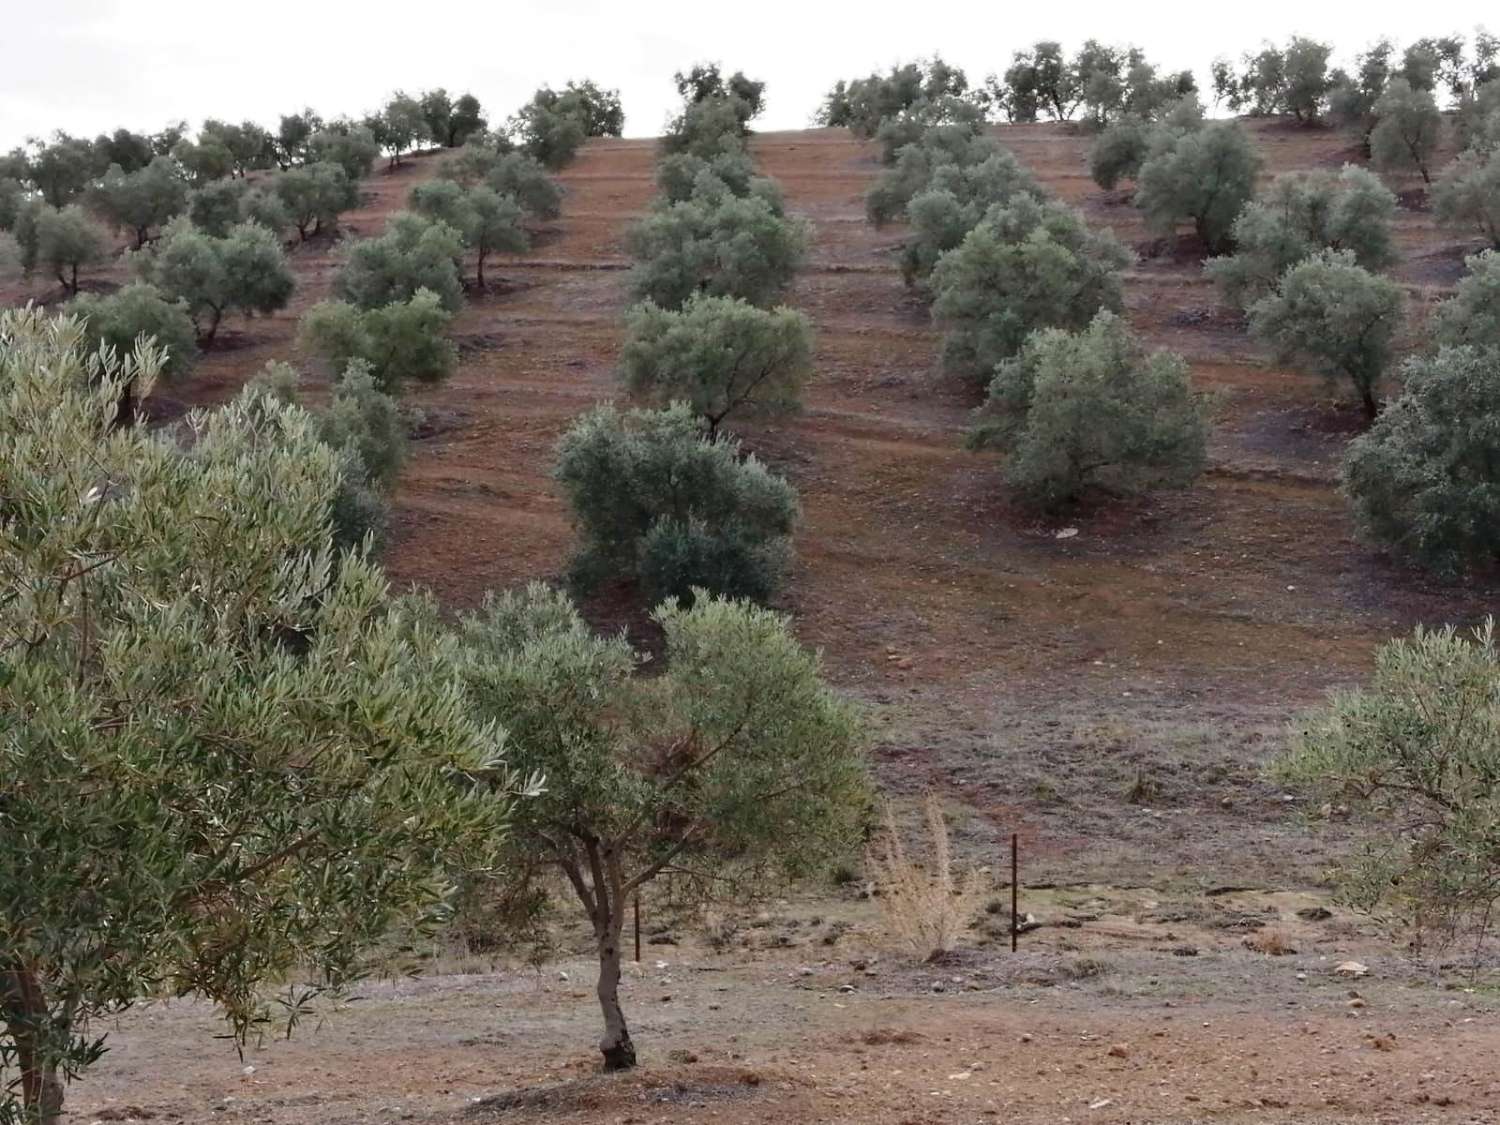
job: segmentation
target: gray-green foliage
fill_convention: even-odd
[[[873,138],[883,122],[919,105],[950,97],[960,98],[970,94],[968,80],[963,70],[949,65],[937,56],[894,67],[886,74],[873,73],[863,78],[838,82],[826,97],[815,117],[816,124],[833,127],[848,127],[855,135],[865,139]]]
[[[632,393],[662,406],[681,400],[708,423],[710,441],[716,436],[719,426],[735,411],[784,412],[799,408],[802,385],[811,371],[812,328],[804,314],[785,307],[763,311],[737,298],[693,295],[680,310],[663,309],[648,301],[630,311],[620,364],[622,375]]]
[[[107,365],[83,354],[81,324],[29,310],[0,313],[0,492],[10,498],[0,530],[0,754],[5,762],[4,847],[0,849],[0,947],[6,951],[6,1020],[0,1024],[0,1059],[31,1061],[29,1082],[0,1088],[0,1120],[57,1125],[65,1076],[78,1076],[102,1054],[108,1020],[143,1000],[195,995],[219,1005],[238,1040],[277,1018],[293,1025],[320,992],[345,990],[440,919],[452,871],[491,866],[514,787],[502,764],[500,732],[475,717],[457,682],[453,639],[391,597],[383,572],[361,556],[334,557],[327,511],[339,484],[338,458],[304,412],[249,396],[192,418],[192,442],[139,425],[116,427],[113,408],[125,384],[150,385],[159,361],[151,350]]]
[[[1004,479],[1024,503],[1049,511],[1077,500],[1093,485],[1126,494],[1190,484],[1202,471],[1205,461],[1206,425],[1201,401],[1191,392],[1188,366],[1180,356],[1166,352],[1147,353],[1118,315],[1101,311],[1081,333],[1049,328],[1030,335],[1020,353],[999,364],[969,440],[972,447],[997,446],[1004,450]]]
[[[1046,192],[1008,150],[1002,150],[979,163],[966,166],[950,164],[936,166],[926,187],[911,199],[906,209],[909,232],[903,244],[900,258],[902,274],[908,285],[928,277],[942,255],[960,245],[965,237],[993,207],[1004,206],[1020,195],[1041,202]]]
[[[1268,44],[1255,54],[1244,56],[1241,69],[1237,74],[1228,60],[1216,60],[1213,70],[1216,96],[1236,112],[1244,111],[1256,116],[1288,112],[1302,123],[1311,123],[1323,116],[1331,93],[1339,81],[1339,75],[1329,70],[1328,63],[1333,49],[1329,44],[1294,36],[1284,48]]]
[[[1172,236],[1181,220],[1192,220],[1196,233],[1211,253],[1218,254],[1230,249],[1233,223],[1253,194],[1261,159],[1244,128],[1235,122],[1213,122],[1194,130],[1157,130],[1136,178],[1135,202],[1144,214],[1149,226],[1161,236]]]
[[[476,283],[482,290],[485,284],[484,269],[486,258],[493,252],[520,253],[530,246],[529,236],[523,224],[523,211],[513,196],[501,195],[485,184],[465,188],[456,181],[437,179],[419,185],[412,190],[409,201],[413,211],[430,219],[446,223],[458,232],[464,243],[476,256]]]
[[[524,153],[499,150],[493,142],[470,140],[458,153],[444,161],[439,169],[439,176],[467,187],[487,185],[499,195],[513,197],[527,213],[539,219],[557,218],[561,212],[562,189],[534,157]]]
[[[534,894],[555,893],[544,873],[561,867],[568,890],[592,926],[599,962],[598,994],[606,1028],[600,1047],[608,1070],[632,1067],[637,1058],[618,996],[624,927],[635,894],[662,874],[672,872],[674,900],[699,903],[729,900],[776,877],[816,872],[857,849],[870,799],[861,727],[851,710],[824,684],[817,655],[797,643],[786,618],[742,603],[700,596],[690,608],[670,602],[653,613],[665,639],[661,675],[637,674],[645,659],[621,636],[598,637],[563,594],[535,586],[493,597],[458,627],[471,657],[462,674],[474,712],[509,732],[511,766],[547,778],[541,794],[518,804],[506,844],[508,872],[537,884]]]
[[[444,334],[452,317],[435,293],[421,288],[408,300],[364,310],[347,302],[334,300],[319,302],[305,313],[299,326],[299,345],[326,361],[335,370],[343,370],[353,359],[365,362],[382,388],[392,389],[408,379],[431,383],[450,375],[457,361],[456,349]]]
[[[381,389],[364,359],[352,358],[333,385],[327,408],[313,415],[318,438],[340,454],[340,486],[331,504],[332,539],[339,549],[358,549],[368,540],[377,546],[384,535],[388,514],[388,500],[406,456],[407,434],[397,401]],[[281,403],[298,404],[300,375],[291,365],[272,360],[250,385],[256,392],[272,396]]]
[[[1403,302],[1400,286],[1360,267],[1351,251],[1323,251],[1299,262],[1284,274],[1277,290],[1258,301],[1249,310],[1251,334],[1273,350],[1280,361],[1306,360],[1330,378],[1347,378],[1353,384],[1368,417],[1374,418],[1378,410],[1377,386],[1391,362],[1394,338],[1401,322]]]
[[[201,343],[211,343],[225,314],[269,314],[286,307],[296,284],[279,237],[256,223],[234,225],[222,239],[198,230],[185,216],[173,221],[154,246],[133,256],[139,276],[156,286],[169,299],[182,301],[198,328]]]
[[[333,285],[335,297],[367,310],[410,300],[419,289],[430,290],[450,313],[458,310],[464,301],[459,266],[464,251],[460,233],[445,222],[434,221],[412,212],[400,212],[390,218],[382,235],[353,242]]]
[[[1452,226],[1466,228],[1484,237],[1495,249],[1500,250],[1500,145],[1487,153],[1476,150],[1466,151],[1445,171],[1434,188],[1433,197],[1434,209],[1439,219]]]
[[[949,126],[935,126],[922,132],[917,139],[900,150],[891,168],[883,172],[866,196],[866,215],[877,226],[904,218],[910,201],[929,186],[937,169],[943,167],[971,168],[997,158],[1020,171],[1012,153],[994,139],[965,128]]]
[[[1348,250],[1362,267],[1376,271],[1394,263],[1397,259],[1390,226],[1396,210],[1396,197],[1372,172],[1348,164],[1339,172],[1296,172],[1279,175],[1264,194],[1246,205],[1231,229],[1235,254],[1208,261],[1205,271],[1222,286],[1228,302],[1246,307],[1274,288],[1285,270],[1321,249]]]
[[[574,580],[585,590],[613,577],[634,579],[650,603],[668,596],[690,597],[697,586],[717,594],[765,600],[779,586],[789,554],[789,537],[798,511],[795,490],[751,456],[741,458],[737,442],[728,439],[706,440],[701,422],[684,402],[664,410],[621,413],[606,405],[583,415],[560,441],[555,475],[568,499],[581,541],[571,567]]]
[[[753,162],[741,148],[733,148],[708,158],[682,153],[663,156],[657,163],[658,200],[668,204],[683,202],[695,197],[709,197],[726,195],[763,198],[778,215],[784,212],[784,205],[780,190],[774,180],[757,174]]]
[[[1432,323],[1433,336],[1438,345],[1470,345],[1483,348],[1500,349],[1500,252],[1487,250],[1464,260],[1468,272],[1456,288],[1453,296],[1439,305]]]
[[[338,167],[351,184],[356,184],[369,173],[371,164],[379,154],[380,145],[367,127],[345,122],[314,133],[308,142],[306,165],[325,163]]]
[[[109,251],[108,233],[77,204],[71,204],[59,210],[44,207],[34,215],[34,254],[28,268],[44,267],[50,270],[69,293],[78,293],[80,269],[101,262]]]
[[[1500,890],[1500,874],[1493,842],[1500,830],[1500,788],[1493,783],[1500,765],[1500,662],[1490,621],[1469,637],[1452,628],[1417,630],[1413,637],[1393,641],[1378,649],[1372,678],[1364,689],[1336,693],[1325,709],[1302,718],[1291,753],[1278,764],[1282,780],[1304,787],[1312,803],[1348,807],[1368,834],[1364,845],[1336,870],[1341,901],[1409,929],[1419,945],[1487,939]]]
[[[329,161],[319,161],[280,173],[271,182],[272,189],[284,207],[290,221],[297,229],[302,240],[322,232],[325,226],[335,227],[339,215],[358,204],[358,185],[339,164]]]
[[[1040,203],[1027,195],[1019,195],[1007,206],[997,207],[967,235],[961,245],[941,257],[928,281],[934,297],[933,316],[946,329],[942,357],[947,368],[987,381],[999,362],[1015,354],[1032,331],[1050,327],[1083,329],[1100,310],[1119,311],[1124,303],[1119,272],[1131,258],[1110,232],[1091,229],[1075,210],[1055,201]]]
[[[197,358],[196,330],[184,301],[166,298],[154,285],[136,281],[108,295],[83,293],[68,304],[68,313],[84,321],[87,346],[92,353],[102,346],[111,347],[122,357],[132,354],[142,336],[153,342],[160,354],[161,373],[170,376],[180,376],[189,370]]]
[[[1170,134],[1191,132],[1201,128],[1204,122],[1203,106],[1196,97],[1187,96],[1156,107],[1156,116],[1146,117],[1133,112],[1121,116],[1104,128],[1091,146],[1089,151],[1090,173],[1095,182],[1106,190],[1112,190],[1123,179],[1135,179],[1152,148],[1153,141],[1162,130]]]
[[[967,98],[945,97],[932,102],[924,101],[881,123],[874,138],[880,147],[882,164],[890,165],[896,162],[902,149],[910,144],[919,142],[930,130],[939,129],[955,134],[980,135],[986,122],[983,107]]]
[[[1363,533],[1372,541],[1440,573],[1454,575],[1472,566],[1487,567],[1500,558],[1500,496],[1494,467],[1500,464],[1500,347],[1441,347],[1435,354],[1410,358],[1402,368],[1404,391],[1385,409],[1368,432],[1352,441],[1345,460],[1344,483]]]
[[[1415,89],[1403,78],[1392,78],[1374,107],[1375,124],[1370,136],[1371,155],[1376,165],[1385,169],[1418,171],[1425,182],[1431,183],[1431,161],[1440,140],[1442,119],[1431,91]]]
[[[636,263],[631,274],[631,290],[638,300],[650,300],[663,308],[678,308],[694,293],[741,298],[755,305],[767,306],[779,300],[804,260],[807,240],[806,227],[802,220],[782,215],[765,198],[714,194],[659,207],[628,230],[627,246]]]
[[[137,249],[145,244],[153,228],[160,228],[186,208],[189,188],[175,162],[167,156],[157,156],[146,167],[127,173],[113,164],[89,194],[91,208],[117,230],[126,229],[134,236]]]

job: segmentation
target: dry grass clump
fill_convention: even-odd
[[[1297,952],[1284,932],[1276,929],[1262,929],[1244,939],[1245,948],[1270,956],[1282,956],[1291,955]]]
[[[930,853],[928,864],[918,862],[909,856],[889,804],[885,805],[882,830],[876,844],[867,851],[866,866],[879,891],[879,897],[890,931],[920,959],[931,960],[951,951],[976,912],[982,888],[979,872],[970,870],[961,877],[953,870],[948,830],[940,802],[935,794],[929,794],[922,805]]]

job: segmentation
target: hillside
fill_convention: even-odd
[[[901,232],[866,223],[861,196],[880,170],[873,149],[834,129],[758,135],[751,152],[814,230],[811,258],[790,299],[818,328],[816,371],[800,416],[739,429],[748,447],[798,486],[804,510],[785,607],[805,642],[821,647],[833,682],[868,707],[882,786],[900,799],[935,787],[958,818],[965,857],[999,866],[1001,841],[1020,833],[1027,908],[1044,923],[1013,958],[994,932],[952,965],[912,969],[882,950],[878,916],[854,889],[818,891],[746,919],[719,954],[664,903],[647,908],[667,921],[629,987],[647,1067],[609,1087],[587,1077],[594,1013],[584,961],[372,987],[369,1001],[290,1045],[202,1051],[208,1009],[179,1005],[126,1018],[103,1065],[73,1097],[81,1120],[343,1122],[396,1120],[969,1122],[997,1116],[1033,1122],[1482,1120],[1494,1098],[1497,1033],[1488,996],[1451,995],[1350,918],[1299,919],[1323,904],[1320,874],[1343,830],[1315,825],[1260,770],[1300,710],[1368,670],[1375,645],[1420,623],[1476,621],[1493,605],[1493,587],[1442,585],[1359,544],[1336,481],[1342,446],[1361,424],[1358,411],[1314,377],[1268,364],[1217,300],[1192,246],[1153,246],[1125,194],[1101,192],[1086,175],[1087,136],[1059,124],[994,129],[1044,184],[1142,255],[1126,277],[1128,319],[1150,342],[1185,354],[1197,386],[1216,395],[1210,471],[1196,487],[1043,525],[1007,505],[992,456],[962,448],[974,391],[938,372],[938,334],[893,263]],[[427,585],[451,608],[474,606],[486,590],[561,575],[573,534],[549,475],[553,444],[579,411],[618,392],[614,369],[625,302],[623,233],[653,195],[654,141],[599,140],[563,172],[565,207],[525,257],[504,259],[453,325],[463,362],[453,379],[409,394],[424,416],[398,493],[386,566],[397,582]],[[267,360],[291,355],[297,315],[327,292],[338,248],[328,240],[292,252],[300,288],[291,310],[229,326],[187,385],[162,389],[155,416],[225,399]],[[1396,226],[1412,322],[1458,278],[1469,244],[1437,228],[1412,183]],[[1267,119],[1248,123],[1272,174],[1353,160],[1351,137]],[[440,156],[373,174],[344,234],[374,234]],[[649,623],[617,597],[587,604],[591,621],[651,641]],[[1355,1005],[1331,966],[1354,954],[1377,970]],[[449,1117],[470,1098],[559,1082],[572,1084]],[[1300,951],[1277,959],[1243,948],[1245,935],[1271,929]],[[168,1049],[184,1066],[162,1074],[150,1052]]]

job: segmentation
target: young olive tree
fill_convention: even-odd
[[[233,227],[223,239],[203,233],[184,218],[172,222],[155,245],[135,258],[138,273],[171,300],[182,300],[197,327],[201,346],[212,344],[224,315],[232,313],[267,315],[286,307],[296,284],[279,238],[258,224],[246,223]]]
[[[1081,333],[1049,328],[1031,334],[1019,354],[1000,363],[968,440],[972,449],[998,445],[1005,451],[1004,479],[1025,504],[1051,511],[1079,500],[1088,488],[1099,484],[1114,492],[1137,493],[1160,487],[1186,487],[1202,472],[1205,462],[1206,425],[1202,403],[1191,391],[1188,366],[1180,356],[1166,352],[1147,353],[1119,316],[1101,311]]]
[[[900,149],[891,167],[884,171],[866,195],[866,216],[876,227],[904,219],[910,201],[930,186],[937,169],[947,167],[967,169],[997,158],[1015,171],[1018,181],[1026,174],[1010,151],[993,139],[961,127],[937,126],[926,130],[914,141]]]
[[[309,150],[311,138],[323,129],[322,117],[309,107],[298,113],[281,116],[273,142],[277,164],[283,171],[309,160]]]
[[[433,383],[450,375],[457,361],[456,349],[444,335],[452,318],[435,292],[419,288],[409,300],[365,310],[343,301],[322,301],[307,311],[299,324],[298,346],[326,361],[334,371],[344,370],[354,360],[367,365],[373,378],[383,389],[394,389],[407,379]]]
[[[456,312],[464,303],[459,264],[464,251],[460,233],[445,222],[433,221],[413,212],[401,212],[391,217],[382,235],[357,241],[348,250],[333,286],[335,297],[367,310],[409,300],[420,288],[435,294],[447,312]]]
[[[1104,129],[1090,147],[1089,156],[1091,178],[1103,189],[1112,190],[1124,179],[1136,179],[1159,134],[1171,136],[1197,131],[1204,125],[1204,108],[1195,96],[1188,95],[1156,107],[1156,117],[1144,117],[1131,112],[1121,116]]]
[[[1431,91],[1415,89],[1404,78],[1392,78],[1374,108],[1375,124],[1370,136],[1371,156],[1377,166],[1389,170],[1417,170],[1425,183],[1431,183],[1431,161],[1440,140],[1442,119]]]
[[[1346,806],[1369,828],[1368,844],[1337,868],[1339,895],[1346,904],[1408,930],[1418,943],[1444,946],[1463,939],[1479,946],[1489,934],[1500,891],[1500,876],[1493,841],[1500,830],[1500,790],[1492,783],[1500,765],[1500,664],[1491,621],[1467,637],[1451,627],[1434,630],[1418,629],[1410,638],[1393,641],[1378,649],[1374,673],[1366,688],[1336,693],[1324,709],[1305,718],[1291,752],[1277,764],[1282,780],[1306,789],[1313,800]]]
[[[757,174],[753,162],[742,149],[735,149],[706,158],[684,153],[663,156],[657,163],[656,179],[660,201],[667,204],[684,202],[695,197],[708,197],[725,194],[740,197],[758,196],[766,200],[778,214],[784,213],[784,204],[779,189],[773,180]]]
[[[271,187],[302,242],[321,233],[325,226],[335,227],[341,213],[354,207],[358,202],[358,186],[338,163],[330,161],[318,161],[280,173],[271,182]]]
[[[484,267],[486,258],[493,252],[520,253],[530,246],[529,236],[523,225],[523,214],[520,206],[513,197],[500,195],[485,184],[466,188],[454,181],[437,179],[419,185],[410,192],[409,203],[414,212],[429,219],[447,224],[458,232],[465,246],[476,254],[476,284],[482,292],[485,286]]]
[[[304,165],[331,164],[341,169],[350,183],[355,184],[369,174],[371,166],[380,153],[381,144],[367,127],[349,122],[338,122],[314,133],[308,142],[307,156]]]
[[[91,353],[106,345],[122,357],[131,355],[143,338],[152,342],[157,350],[161,374],[176,378],[188,372],[197,358],[196,328],[184,301],[165,297],[154,285],[136,281],[108,295],[83,293],[68,304],[67,312],[82,322],[87,350]]]
[[[1048,327],[1083,329],[1100,310],[1121,311],[1124,302],[1119,274],[1131,257],[1109,232],[1092,230],[1077,211],[1057,202],[1042,203],[1021,194],[1007,206],[995,208],[959,245],[940,258],[930,277],[934,319],[944,326],[943,361],[946,368],[986,381],[998,363],[1019,351],[1029,333]]]
[[[1456,288],[1453,296],[1439,305],[1432,326],[1434,339],[1440,345],[1458,346],[1467,345],[1482,348],[1500,349],[1500,252],[1488,250],[1466,259],[1467,274]]]
[[[587,590],[611,578],[634,579],[650,603],[665,597],[691,597],[697,587],[719,594],[765,601],[780,583],[789,554],[789,537],[798,512],[794,488],[751,456],[741,458],[737,442],[727,439],[704,441],[703,425],[684,402],[664,410],[621,413],[606,405],[583,415],[560,441],[554,475],[569,500],[582,542],[571,568],[574,583]]]
[[[1476,151],[1463,152],[1438,181],[1433,194],[1434,210],[1441,221],[1451,226],[1469,229],[1485,238],[1495,250],[1500,250],[1500,146],[1486,154]]]
[[[806,225],[799,219],[783,216],[763,197],[694,198],[659,208],[630,228],[626,244],[636,262],[631,275],[632,295],[665,308],[680,308],[693,293],[741,298],[754,305],[768,307],[782,296],[806,257]]]
[[[1213,122],[1193,131],[1160,130],[1154,135],[1151,147],[1137,174],[1135,200],[1150,227],[1161,236],[1172,236],[1183,219],[1191,219],[1196,233],[1212,255],[1222,253],[1231,248],[1233,223],[1252,196],[1262,161],[1245,130],[1237,122]]]
[[[127,229],[133,234],[137,250],[145,245],[153,228],[160,228],[187,208],[189,189],[176,164],[170,157],[156,156],[146,167],[127,173],[118,165],[112,165],[101,180],[89,193],[90,204],[93,210],[116,230]]]
[[[910,286],[927,278],[943,254],[959,246],[967,235],[994,207],[1003,207],[1022,194],[1041,203],[1046,193],[1020,163],[1007,151],[970,166],[945,165],[935,168],[928,186],[907,205],[908,234],[902,246],[900,261],[904,281]]]
[[[68,293],[77,294],[79,290],[79,272],[81,268],[101,262],[109,251],[108,233],[77,204],[71,204],[59,210],[43,208],[35,215],[33,263],[50,269]]]
[[[1206,262],[1206,272],[1220,284],[1229,302],[1245,308],[1274,289],[1287,269],[1322,249],[1350,251],[1359,265],[1372,271],[1384,268],[1398,260],[1390,228],[1398,201],[1371,171],[1347,164],[1338,175],[1328,172],[1287,173],[1277,177],[1265,194],[1246,205],[1231,230],[1235,253]]]
[[[623,637],[597,637],[564,595],[535,584],[523,591],[492,597],[458,627],[470,657],[462,673],[467,696],[478,715],[505,728],[513,767],[546,775],[546,787],[536,798],[517,803],[507,845],[510,869],[533,881],[559,871],[592,925],[599,966],[597,993],[605,1027],[599,1046],[606,1071],[634,1068],[638,1056],[620,1002],[623,930],[634,895],[660,877],[671,878],[675,894],[719,902],[774,875],[794,876],[818,870],[856,847],[871,802],[862,731],[850,708],[824,684],[817,655],[797,644],[785,617],[739,602],[700,595],[690,608],[671,600],[653,613],[665,636],[665,670],[655,677],[636,674],[643,661]]]
[[[799,409],[802,386],[811,368],[812,328],[804,314],[784,307],[765,311],[736,298],[694,295],[678,310],[663,309],[648,301],[629,312],[620,370],[631,393],[661,407],[680,400],[707,422],[709,442],[716,440],[720,426],[735,411],[787,412]]]
[[[1312,361],[1328,378],[1348,378],[1355,388],[1367,417],[1373,419],[1379,411],[1377,392],[1380,381],[1391,362],[1394,338],[1402,320],[1402,291],[1396,283],[1362,269],[1351,251],[1322,251],[1286,271],[1276,291],[1257,302],[1249,310],[1251,334],[1272,349],[1282,363],[1300,358]]]
[[[1500,557],[1500,497],[1497,493],[1494,466],[1500,463],[1500,439],[1494,420],[1500,416],[1500,348],[1441,347],[1435,355],[1414,357],[1403,366],[1404,389],[1367,432],[1351,442],[1344,465],[1344,487],[1352,501],[1362,532],[1373,542],[1442,574],[1456,576],[1468,568],[1490,566]]]
[[[440,166],[438,176],[467,188],[484,184],[503,197],[511,197],[530,215],[538,219],[556,219],[561,213],[562,189],[535,157],[519,152],[502,152],[489,143],[469,141],[459,153],[446,159]]]
[[[375,141],[389,155],[389,167],[399,167],[402,155],[429,138],[428,128],[421,104],[418,99],[398,90],[380,111],[365,118],[363,124]]]
[[[106,1049],[98,1025],[144,999],[199,995],[219,1005],[237,1039],[276,1017],[260,988],[299,980],[288,1001],[293,1021],[319,992],[344,990],[370,971],[373,959],[429,930],[443,912],[450,871],[491,866],[514,784],[501,767],[499,732],[474,716],[455,679],[455,640],[391,597],[384,574],[359,554],[333,555],[328,514],[339,483],[339,461],[303,412],[245,396],[225,408],[190,416],[194,441],[112,421],[123,385],[150,386],[160,357],[149,345],[122,359],[85,355],[81,323],[28,310],[0,313],[0,470],[6,495],[23,496],[0,527],[0,667],[0,740],[7,776],[0,878],[0,1071],[0,1121],[59,1125],[66,1078],[78,1078]]]

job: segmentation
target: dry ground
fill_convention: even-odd
[[[916,973],[893,957],[866,902],[816,889],[721,956],[685,940],[631,986],[649,1070],[621,1083],[589,1078],[593,1015],[582,962],[560,967],[381,986],[318,1032],[250,1052],[251,1075],[225,1044],[208,1044],[209,1015],[186,1005],[128,1016],[109,1059],[74,1095],[82,1120],[117,1119],[132,1105],[156,1118],[294,1123],[438,1118],[510,1087],[523,1093],[463,1111],[469,1121],[1180,1121],[1490,1121],[1499,1037],[1485,993],[1450,992],[1351,921],[1299,922],[1347,828],[1305,819],[1260,771],[1298,711],[1368,669],[1374,645],[1421,622],[1475,621],[1493,605],[1492,587],[1437,585],[1358,544],[1335,482],[1341,448],[1360,423],[1337,388],[1267,364],[1216,301],[1190,245],[1154,245],[1123,195],[1099,191],[1086,176],[1086,137],[1041,124],[996,131],[1047,185],[1142,252],[1126,283],[1130,321],[1153,342],[1182,351],[1218,402],[1210,473],[1191,491],[1078,513],[1061,524],[1038,524],[1008,506],[991,459],[960,447],[975,390],[939,374],[936,333],[892,264],[900,232],[867,226],[860,197],[878,171],[872,149],[835,130],[759,135],[753,153],[813,229],[812,257],[791,298],[818,326],[817,374],[800,417],[740,429],[748,447],[796,482],[806,511],[785,606],[842,688],[869,706],[881,783],[899,797],[936,787],[948,797],[966,854],[989,861],[999,840],[1019,831],[1028,882],[1064,885],[1027,896],[1047,926],[1015,960],[977,930],[978,953],[949,971]],[[613,371],[625,305],[623,232],[652,198],[652,141],[593,141],[565,173],[566,207],[526,257],[504,261],[454,325],[464,362],[450,382],[411,393],[425,417],[398,495],[387,563],[396,580],[432,586],[451,607],[471,606],[489,589],[561,574],[572,536],[548,474],[553,443],[580,410],[617,392]],[[295,249],[299,296],[288,313],[231,326],[188,384],[158,396],[158,417],[226,398],[267,359],[292,356],[297,313],[327,292],[338,248],[327,240]],[[1435,228],[1413,184],[1397,226],[1414,325],[1460,274],[1467,243]],[[1252,122],[1270,171],[1339,165],[1355,155],[1346,135]],[[438,158],[374,175],[345,234],[373,234]],[[1330,967],[1352,951],[1379,970],[1366,1007],[1353,1007]],[[1245,932],[1282,927],[1303,953],[1274,959],[1241,948]],[[641,614],[614,599],[588,607],[596,622],[651,640]],[[808,934],[809,911],[854,927],[831,946]],[[788,944],[758,938],[800,917]],[[874,977],[849,966],[885,950]],[[1246,901],[1204,892],[1251,886]]]

